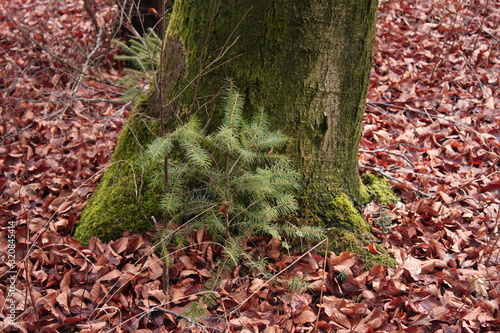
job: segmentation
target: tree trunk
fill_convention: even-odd
[[[370,70],[377,9],[377,0],[303,0],[299,1],[279,0],[176,0],[171,21],[167,30],[161,71],[157,77],[156,88],[138,107],[122,134],[113,161],[128,160],[132,165],[142,149],[159,130],[160,119],[164,119],[168,131],[177,123],[196,113],[203,117],[211,129],[217,125],[217,97],[228,78],[232,78],[246,98],[246,112],[250,113],[263,106],[275,129],[282,129],[291,139],[287,151],[295,166],[304,175],[302,192],[298,194],[301,206],[300,215],[328,225],[336,225],[360,233],[370,230],[360,217],[352,217],[351,210],[366,200],[358,173],[357,153]],[[118,222],[121,228],[133,231],[143,231],[152,225],[144,222],[159,212],[154,202],[159,198],[149,196],[147,181],[139,184],[140,170],[133,175],[128,168],[122,166],[107,174],[85,210],[77,230],[77,237],[83,240],[94,234],[107,238],[117,236],[116,228],[111,230],[110,226]],[[145,116],[158,118],[156,122],[147,121]]]

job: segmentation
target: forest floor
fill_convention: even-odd
[[[164,282],[164,266],[147,236],[129,234],[106,244],[95,238],[85,247],[71,236],[82,210],[107,165],[131,105],[120,100],[124,91],[118,82],[126,74],[121,63],[113,58],[119,51],[109,40],[119,36],[119,11],[114,0],[91,2],[86,10],[83,1],[10,0],[0,3],[0,190],[2,197],[0,212],[0,331],[11,332],[441,332],[500,332],[500,51],[500,2],[485,0],[467,1],[433,0],[381,1],[374,61],[360,151],[360,172],[386,176],[402,200],[396,205],[369,204],[363,212],[381,243],[398,260],[395,268],[375,266],[368,270],[354,253],[317,253],[307,252],[280,254],[279,242],[261,237],[247,242],[249,253],[261,253],[268,261],[266,275],[243,264],[219,276],[220,287],[211,291],[205,283],[216,276],[218,247],[212,244],[202,230],[192,237],[184,250],[171,253],[168,294]]]

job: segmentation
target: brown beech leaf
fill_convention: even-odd
[[[482,193],[488,191],[495,191],[500,189],[500,179],[499,181],[495,181],[488,184],[480,188],[479,192]]]
[[[145,264],[145,265],[148,269],[150,273],[149,276],[151,280],[155,280],[162,276],[164,272],[163,266],[162,264],[162,260],[161,260],[155,256],[153,257],[149,256],[147,260]]]
[[[65,311],[68,315],[70,312],[69,307],[69,303],[68,303],[71,292],[69,288],[67,287],[63,288],[61,288],[59,293],[56,298],[56,299],[58,303]]]
[[[386,321],[389,316],[386,312],[382,311],[381,307],[376,307],[370,314],[370,315],[364,318],[363,321],[365,325],[371,328],[376,329],[382,326]]]
[[[261,314],[255,311],[243,311],[238,318],[230,319],[230,324],[235,326],[238,327],[254,327],[258,326],[267,325],[270,323],[268,319],[262,318]]]
[[[339,328],[344,328],[346,329],[351,328],[351,322],[346,315],[345,315],[337,310],[334,310],[329,317],[330,317],[331,321]]]
[[[255,280],[254,278],[250,287],[249,286],[249,291],[252,292],[254,292],[260,289],[266,282],[265,280],[257,278],[255,278]]]
[[[122,276],[123,274],[121,271],[117,270],[113,270],[107,273],[103,276],[98,279],[99,282],[105,281],[109,281],[114,280]]]
[[[488,96],[484,101],[484,105],[487,109],[491,110],[495,110],[495,98],[492,96]]]
[[[127,237],[122,237],[117,240],[112,242],[109,244],[114,251],[118,254],[122,253],[123,252],[127,249],[129,238]]]
[[[382,253],[378,251],[375,246],[375,243],[371,243],[367,246],[366,247],[371,253],[376,254],[380,254]]]
[[[445,259],[447,252],[447,251],[444,245],[440,242],[434,239],[430,239],[429,242],[434,251],[441,260]]]
[[[441,198],[445,203],[449,204],[453,202],[454,200],[453,198],[446,193],[441,191],[440,190],[439,194]]]
[[[101,284],[98,280],[92,287],[91,291],[90,292],[90,298],[94,304],[98,304],[101,299],[102,299],[101,294]]]
[[[351,267],[356,263],[355,255],[357,255],[355,253],[343,252],[338,256],[336,256],[333,252],[327,259],[330,269],[333,269],[336,273],[345,271],[349,272]]]
[[[305,310],[300,311],[299,315],[294,319],[300,324],[311,323],[315,322],[317,317],[315,313],[312,311],[307,309],[303,309]]]
[[[102,330],[106,327],[107,323],[106,321],[94,320],[90,321],[89,321],[84,324],[78,324],[77,326],[80,330],[80,332],[89,332],[87,333],[93,332],[97,332]]]
[[[410,273],[411,277],[416,281],[418,281],[420,276],[421,270],[421,262],[413,257],[410,256],[403,262],[402,267],[403,268]]]
[[[468,275],[467,278],[468,287],[469,291],[474,292],[476,292],[478,296],[484,297],[488,297],[488,293],[486,288],[486,284],[484,278],[479,274],[471,273],[473,274]]]
[[[336,311],[341,304],[342,303],[342,299],[340,299],[334,296],[326,296],[323,298],[323,302],[324,303],[320,304],[320,307],[324,308],[325,313],[329,318]]]
[[[408,304],[412,309],[414,312],[424,314],[428,314],[432,312],[435,308],[440,306],[442,304],[432,296],[430,295],[429,295],[422,298],[420,297],[415,297],[411,298]]]

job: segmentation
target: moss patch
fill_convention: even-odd
[[[328,231],[328,236],[332,245],[332,250],[337,253],[346,252],[356,253],[365,264],[365,268],[368,269],[376,265],[380,265],[388,267],[394,267],[396,263],[395,259],[389,254],[387,253],[386,249],[378,245],[375,245],[376,249],[382,253],[376,254],[371,252],[365,247],[373,242],[373,236],[364,236],[355,234],[346,230],[343,230],[339,228],[334,228]]]
[[[400,200],[396,195],[391,188],[391,184],[383,178],[370,174],[365,174],[362,178],[363,183],[365,186],[367,191],[372,198],[374,200],[381,204],[395,203]]]
[[[146,191],[142,195],[138,193],[130,186],[135,181],[129,176],[117,176],[122,173],[116,169],[123,167],[123,165],[117,165],[109,170],[103,178],[96,193],[91,198],[89,202],[90,208],[84,211],[75,232],[75,238],[79,240],[84,244],[87,244],[90,237],[95,236],[106,242],[113,239],[119,238],[124,231],[129,231],[137,233],[144,233],[153,226],[143,212],[151,213],[156,211],[156,216],[162,216],[157,207],[160,197],[150,191]]]
[[[367,204],[372,200],[372,197],[369,192],[365,185],[363,183],[361,177],[360,180],[359,180],[361,184],[360,183],[359,192],[360,202],[362,206],[366,205]]]
[[[327,215],[329,215],[332,219],[332,225],[355,233],[370,233],[371,230],[370,227],[364,219],[359,211],[355,208],[353,204],[346,194],[342,193],[333,199],[330,203],[330,208]]]
[[[396,261],[391,255],[387,253],[386,249],[376,244],[375,247],[381,254],[372,253],[365,247],[371,243],[376,242],[376,238],[372,235],[370,226],[364,219],[359,210],[355,207],[346,194],[340,194],[333,199],[330,203],[328,214],[332,219],[332,224],[333,228],[329,229],[328,236],[333,246],[333,250],[338,253],[346,251],[355,253],[365,262],[367,270],[376,265],[380,265],[392,267],[396,266]],[[376,200],[383,204],[398,202],[398,198],[390,188],[392,186],[385,179],[377,177],[373,175],[365,175],[363,178],[363,184],[360,189],[361,197],[365,203],[371,200]]]
[[[359,210],[355,207],[346,194],[340,194],[331,201],[328,213],[332,220],[329,224],[331,227],[328,232],[328,237],[333,245],[333,250],[338,253],[346,251],[356,253],[365,263],[368,269],[375,265],[394,266],[396,263],[393,257],[381,246],[375,245],[380,254],[371,253],[366,246],[377,241],[371,232],[371,228],[365,220]],[[366,192],[371,193],[368,187]],[[391,192],[394,197],[396,196]]]
[[[150,172],[140,170],[137,166],[136,159],[141,158],[142,147],[154,138],[152,131],[158,128],[157,122],[143,119],[136,113],[131,116],[126,127],[122,132],[115,152],[113,156],[113,163],[107,170],[96,191],[92,196],[83,212],[75,232],[75,238],[87,245],[89,238],[95,235],[105,242],[120,237],[123,231],[142,233],[153,227],[150,219],[152,214],[161,220],[162,213],[159,206],[161,190],[151,185]]]

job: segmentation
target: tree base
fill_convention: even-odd
[[[374,250],[371,251],[366,247],[375,242],[371,234],[364,237],[361,235],[355,234],[351,232],[337,228],[334,228],[328,231],[328,236],[331,245],[330,250],[338,254],[338,253],[347,252],[356,253],[365,264],[365,269],[370,269],[374,266],[379,265],[386,267],[395,267],[396,261],[393,256],[389,254],[385,248],[377,244],[373,245]],[[381,253],[374,253],[375,250]]]
[[[161,220],[162,212],[159,206],[161,198],[161,185],[158,189],[150,184],[154,183],[149,178],[151,172],[139,168],[136,160],[143,157],[141,153],[142,147],[152,141],[154,137],[152,131],[158,130],[158,122],[144,119],[137,113],[133,113],[127,122],[127,125],[121,133],[113,159],[112,165],[107,170],[97,189],[93,194],[83,212],[77,225],[74,237],[84,244],[88,243],[90,237],[95,236],[105,242],[119,238],[124,231],[129,231],[135,233],[143,233],[153,227],[151,216],[155,216],[157,220]]]
[[[336,196],[317,213],[312,208],[308,209],[302,209],[303,216],[291,218],[292,222],[301,225],[317,225],[324,226],[327,230],[327,236],[330,241],[329,249],[337,253],[346,252],[356,253],[365,263],[367,270],[376,265],[380,265],[392,267],[396,265],[395,259],[381,246],[375,243],[379,240],[371,233],[371,227],[365,220],[361,212],[361,206],[373,200],[381,204],[397,203],[398,198],[391,188],[391,184],[384,179],[370,174],[362,176],[363,183],[360,189],[360,197],[358,201],[361,203],[360,207],[355,206],[348,196],[344,192]],[[374,247],[373,253],[366,247],[373,243]]]

